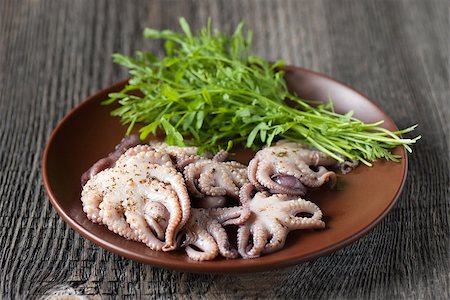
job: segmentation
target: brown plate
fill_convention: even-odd
[[[181,251],[164,253],[150,250],[144,244],[127,240],[109,231],[106,227],[92,223],[86,217],[82,209],[80,198],[80,175],[96,161],[111,151],[124,135],[126,128],[119,123],[119,119],[110,116],[110,107],[100,106],[101,101],[107,99],[108,93],[120,90],[128,82],[124,80],[90,97],[69,113],[56,128],[48,141],[43,158],[43,176],[45,187],[51,202],[56,210],[68,224],[85,237],[104,248],[130,259],[160,267],[192,272],[213,273],[245,272],[265,270],[291,265],[326,255],[359,239],[383,219],[395,204],[405,181],[407,166],[407,157],[403,148],[397,148],[394,153],[402,155],[401,163],[379,161],[371,168],[360,166],[346,176],[339,176],[343,189],[325,190],[306,195],[306,199],[314,201],[322,209],[327,226],[325,230],[307,231],[296,231],[289,234],[285,248],[278,252],[255,259],[237,259],[233,260],[217,259],[213,261],[201,262],[192,261]],[[398,130],[393,121],[386,113],[364,96],[349,87],[326,76],[296,67],[286,67],[286,77],[289,87],[304,99],[327,101],[331,97],[338,112],[343,113],[353,110],[356,117],[366,122],[373,122],[383,119],[385,128],[392,130]],[[237,154],[237,160],[245,161],[249,157]]]

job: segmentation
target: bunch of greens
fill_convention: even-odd
[[[240,143],[255,148],[270,144],[278,137],[309,144],[342,162],[342,157],[359,160],[368,165],[379,157],[395,161],[400,158],[389,151],[400,145],[411,151],[409,145],[419,139],[401,139],[399,135],[413,130],[415,126],[394,133],[380,127],[383,121],[372,124],[366,124],[352,117],[351,112],[345,115],[335,114],[332,103],[315,106],[290,93],[283,78],[282,61],[271,63],[251,53],[251,32],[244,36],[242,22],[231,36],[211,31],[210,20],[207,26],[194,35],[185,19],[181,18],[180,23],[183,33],[166,30],[145,29],[144,36],[151,39],[161,39],[165,41],[165,58],[159,59],[149,53],[138,51],[135,58],[114,54],[114,61],[128,68],[132,77],[121,92],[110,94],[106,105],[117,101],[121,106],[113,111],[112,115],[121,117],[122,122],[129,125],[129,133],[136,123],[145,124],[140,130],[141,139],[145,139],[150,133],[155,133],[158,128],[165,132],[167,143],[174,145],[196,145],[203,151],[207,150],[214,151]],[[136,96],[136,90],[142,95]],[[290,105],[285,104],[288,98]]]

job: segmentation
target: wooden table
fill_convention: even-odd
[[[314,1],[229,1],[91,1],[4,0],[0,4],[0,291],[4,298],[33,298],[54,294],[128,298],[296,298],[404,298],[433,299],[450,297],[449,256],[449,134],[450,130],[449,55],[449,2],[444,0]],[[137,263],[110,253],[86,240],[65,224],[52,208],[44,192],[41,177],[41,156],[48,137],[60,119],[88,95],[126,76],[126,70],[112,63],[111,54],[117,52],[128,54],[141,48],[161,53],[161,44],[144,40],[141,33],[144,27],[176,29],[178,16],[184,16],[198,29],[210,15],[214,25],[229,33],[242,18],[254,32],[254,48],[257,53],[272,60],[283,58],[286,62],[325,73],[350,85],[366,94],[390,114],[401,128],[419,123],[417,133],[423,136],[410,158],[408,179],[398,205],[379,226],[361,240],[331,255],[300,265],[268,272],[242,275],[199,275],[160,269]]]

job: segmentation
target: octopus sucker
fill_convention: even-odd
[[[326,168],[327,167],[340,169],[344,172],[347,173],[358,164],[354,161],[349,161],[339,162],[326,154],[311,147],[297,143],[281,140],[274,145],[263,149],[257,152],[254,158],[250,161],[248,169],[248,180],[260,191],[267,190],[273,193],[289,194],[303,196],[307,191],[307,187],[314,188],[319,187],[328,182],[333,187],[337,177],[335,172]]]
[[[288,233],[293,230],[304,229],[317,229],[324,228],[325,224],[321,219],[322,213],[317,205],[313,203],[291,195],[283,194],[271,194],[267,192],[256,192],[253,196],[254,190],[253,184],[247,184],[242,188],[240,193],[243,205],[248,207],[251,213],[249,219],[243,224],[239,226],[238,233],[238,250],[240,255],[244,258],[253,258],[258,257],[264,253],[270,253],[279,250],[284,246],[286,239]],[[296,215],[302,213],[306,213],[310,215],[300,217]]]
[[[100,210],[99,206],[100,204],[103,200],[103,193],[97,190],[92,189],[88,187],[82,191],[82,195],[81,198],[83,203],[82,208],[83,206],[83,211],[85,212],[88,219],[95,223],[103,224],[102,223],[102,219],[100,216]]]

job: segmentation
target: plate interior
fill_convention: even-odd
[[[193,262],[181,251],[164,253],[150,250],[143,244],[127,240],[109,231],[106,227],[94,224],[87,219],[82,209],[80,198],[80,175],[96,161],[111,151],[124,135],[126,128],[120,124],[119,119],[110,116],[111,107],[99,105],[107,97],[108,93],[120,90],[127,81],[122,81],[90,97],[68,114],[54,131],[46,147],[43,162],[43,175],[45,186],[51,202],[57,211],[75,230],[95,243],[111,251],[134,260],[157,266],[193,272],[216,273],[258,271],[294,264],[327,254],[356,240],[378,223],[395,204],[406,176],[406,154],[403,148],[395,148],[395,153],[402,156],[401,163],[379,161],[371,168],[362,165],[345,176],[339,175],[338,181],[343,188],[330,190],[325,189],[307,194],[304,198],[316,203],[324,213],[325,230],[305,231],[296,231],[289,234],[285,248],[278,252],[255,259],[246,260],[242,259],[230,260],[221,259],[205,262]],[[364,96],[343,84],[323,75],[295,67],[286,67],[286,78],[289,88],[302,98],[310,100],[326,101],[331,97],[337,112],[344,113],[353,110],[356,117],[365,122],[373,122],[384,119],[384,127],[391,130],[397,129],[391,118],[383,111]],[[234,158],[246,164],[253,154],[249,151],[239,151]]]

